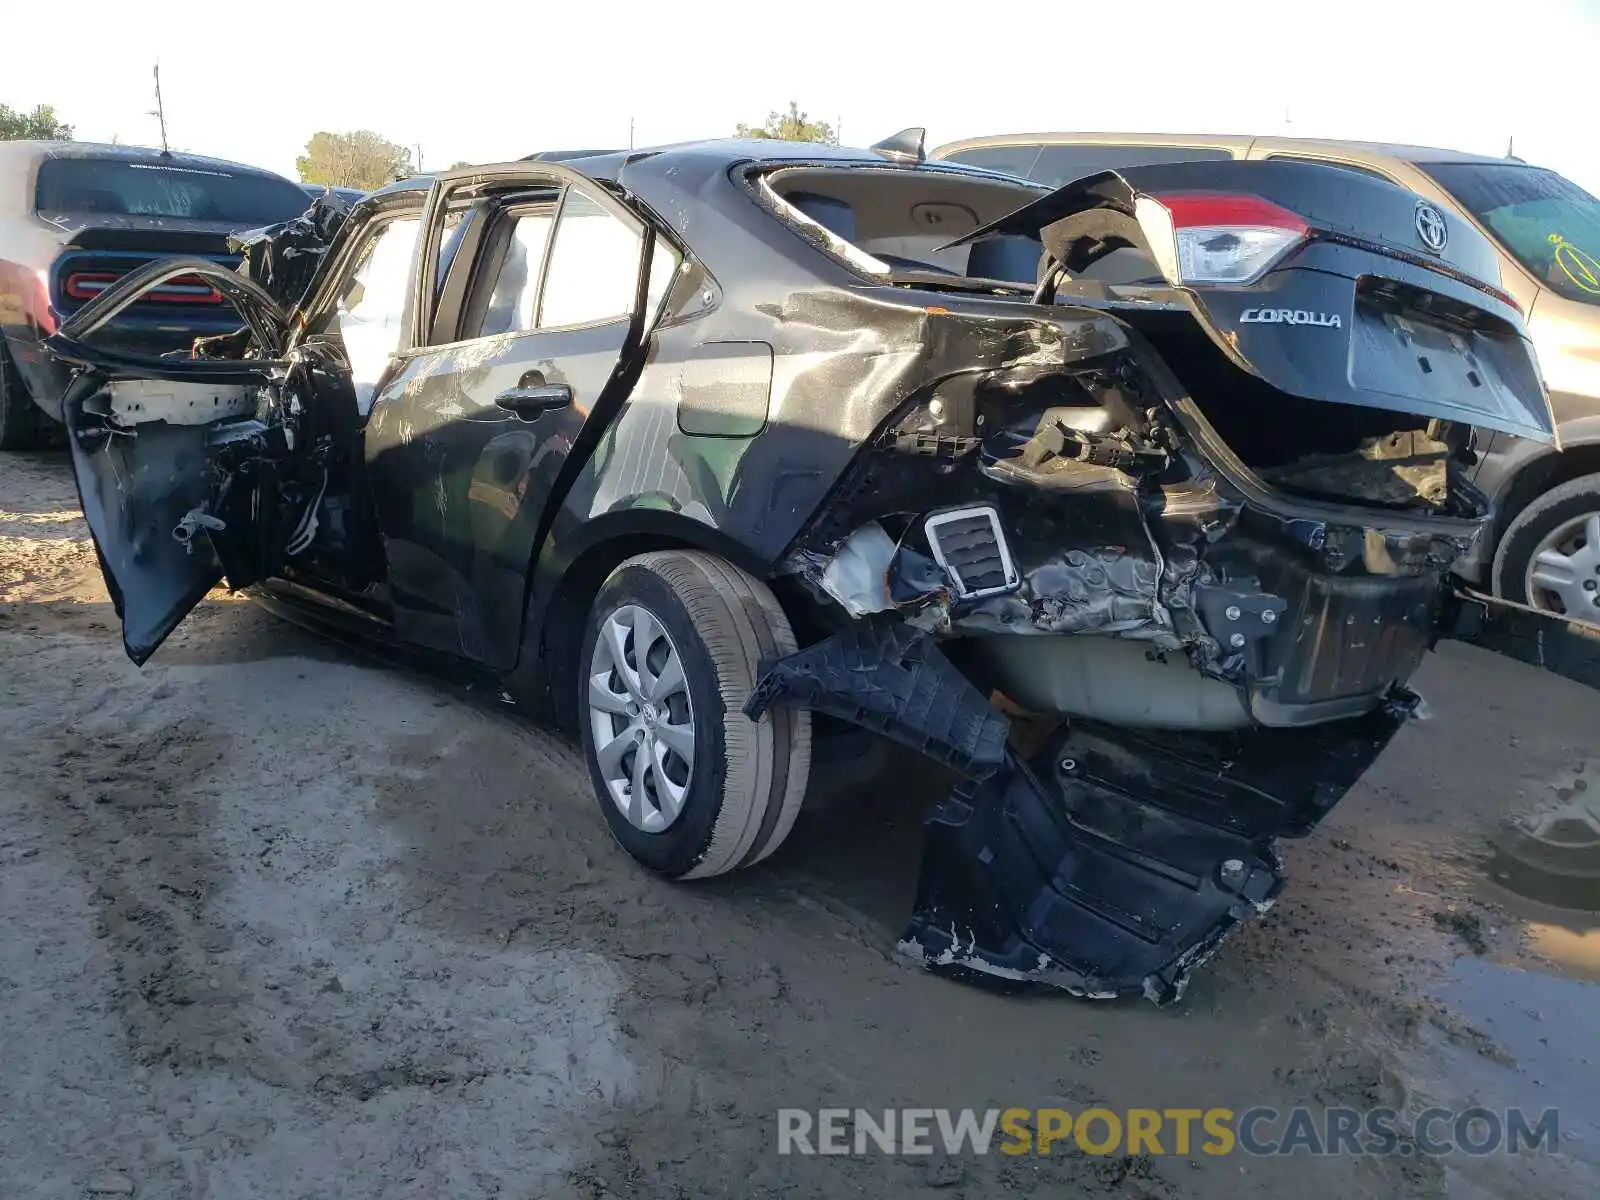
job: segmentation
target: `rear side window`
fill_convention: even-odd
[[[35,207],[41,213],[72,213],[223,222],[241,228],[278,223],[301,214],[311,203],[300,186],[272,176],[149,162],[85,158],[54,158],[41,163],[36,182]]]
[[[1182,162],[1226,160],[1234,157],[1225,150],[1196,147],[1133,145],[1045,145],[1042,150],[1029,178],[1054,187],[1108,170]]]
[[[573,185],[561,192],[545,191],[546,198],[508,202],[488,230],[469,287],[470,295],[459,324],[459,340],[597,324],[628,318],[633,313],[644,241],[643,228],[612,213],[582,186]],[[651,319],[657,316],[679,265],[679,254],[659,237],[651,258],[645,303]]]
[[[1298,162],[1336,168],[1393,184],[1399,182],[1381,171],[1365,166],[1332,159],[1291,154],[1269,154],[1267,160]]]
[[[572,187],[566,193],[551,251],[538,321],[541,328],[588,324],[628,315],[632,311],[643,241],[640,232],[619,220],[580,188]]]
[[[520,332],[535,329],[539,280],[546,248],[555,219],[556,205],[552,203],[515,212],[512,217],[514,221],[477,336],[491,336],[511,332]]]
[[[1600,306],[1600,200],[1553,170],[1508,163],[1433,163],[1418,164],[1465,207],[1487,228],[1493,237],[1532,274],[1563,298]]]
[[[983,147],[960,151],[950,155],[947,161],[1009,174],[1022,178],[1033,178],[1031,172],[1042,148],[1039,143]]]

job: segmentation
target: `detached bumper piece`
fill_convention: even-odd
[[[1182,997],[1190,976],[1243,921],[1269,907],[1285,882],[1274,838],[1305,834],[1359,776],[1409,716],[1417,698],[1397,690],[1390,703],[1362,717],[1307,729],[1153,738],[1091,722],[1080,722],[1031,763],[1012,759],[993,777],[960,787],[929,819],[916,910],[899,948],[936,972],[1007,991],[1044,983],[1090,999],[1140,994],[1159,1006]]]
[[[1181,998],[1190,977],[1240,924],[1270,906],[1285,882],[1275,839],[1308,834],[1377,757],[1419,704],[1416,695],[1396,686],[1381,705],[1362,716],[1301,728],[1257,728],[1210,733],[1147,732],[1080,719],[1058,735],[1045,752],[1025,762],[1006,747],[1009,723],[944,656],[927,634],[886,613],[863,618],[806,650],[769,663],[743,710],[753,720],[777,702],[812,708],[877,731],[958,770],[967,777],[928,819],[916,908],[899,948],[933,971],[1007,992],[1047,984],[1090,999],[1140,994],[1159,1005]]]
[[[1191,975],[1241,922],[1270,905],[1285,883],[1271,840],[1253,840],[1076,775],[1057,764],[1049,775],[1014,761],[1007,770],[948,797],[928,822],[916,910],[899,948],[936,972],[1006,991],[1044,983],[1086,998],[1112,998],[1136,992],[1161,1005],[1181,996]]]
[[[878,613],[855,622],[813,646],[763,666],[762,677],[742,710],[753,721],[775,703],[787,703],[825,713],[880,733],[970,777],[983,778],[1003,764],[1009,724],[941,653],[930,636],[891,613]]]

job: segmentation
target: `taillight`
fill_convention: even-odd
[[[1171,281],[1194,284],[1247,284],[1254,282],[1308,235],[1308,225],[1299,215],[1256,196],[1192,192],[1137,197],[1135,213],[1148,238],[1159,266]]]
[[[69,299],[86,300],[94,298],[117,278],[115,274],[78,272],[68,276],[64,285],[64,290]]]
[[[222,303],[222,296],[215,288],[197,276],[187,275],[174,278],[145,294],[141,299],[169,303],[204,304]],[[82,301],[93,299],[114,283],[121,276],[105,272],[78,272],[68,276],[63,285],[64,292],[70,298]]]

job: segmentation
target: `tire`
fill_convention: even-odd
[[[601,586],[586,625],[577,684],[577,707],[582,745],[598,804],[614,837],[631,856],[650,870],[672,879],[705,878],[756,863],[771,854],[789,835],[803,799],[810,770],[811,724],[808,711],[776,705],[754,723],[740,711],[755,683],[761,659],[793,653],[797,644],[785,614],[766,585],[721,559],[702,552],[662,551],[637,556],[622,563]],[[655,706],[632,698],[633,712],[607,711],[659,676],[672,676],[669,655],[677,655],[684,683]],[[639,807],[632,802],[641,777],[635,773],[642,750],[616,752],[618,732],[657,750]],[[666,748],[667,728],[681,730],[690,721],[694,743],[687,759]],[[640,610],[665,633],[665,643],[646,620],[646,675],[635,676]],[[662,796],[681,787],[673,816]],[[603,765],[600,745],[612,749]]]
[[[1530,593],[1528,582],[1529,568],[1543,543],[1563,530],[1570,529],[1591,515],[1600,514],[1600,474],[1590,474],[1569,481],[1543,494],[1521,511],[1507,529],[1495,554],[1492,578],[1495,593],[1507,599],[1550,611],[1556,611],[1549,595],[1536,588]],[[1585,581],[1591,576],[1596,589],[1582,591],[1578,598],[1578,611],[1569,611],[1565,614],[1571,619],[1600,624],[1600,605],[1594,602],[1600,595],[1600,573],[1584,571]]]
[[[4,338],[0,335],[0,450],[13,451],[41,449],[46,443],[46,416],[33,402],[14,366],[4,345]]]

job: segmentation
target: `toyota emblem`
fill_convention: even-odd
[[[1425,201],[1418,201],[1415,211],[1415,227],[1422,244],[1430,251],[1436,254],[1442,253],[1446,246],[1448,238],[1446,220],[1443,213],[1435,206]]]

